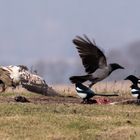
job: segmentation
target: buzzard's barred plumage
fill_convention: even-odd
[[[26,66],[21,65],[17,66],[11,66],[13,65],[5,67],[4,66],[0,66],[0,85],[2,89],[2,93],[7,87],[14,87],[14,88],[18,85],[23,85],[24,83],[24,88],[26,84],[28,84],[36,86],[36,85],[39,86],[45,86],[47,85],[44,79],[38,75],[31,73]]]

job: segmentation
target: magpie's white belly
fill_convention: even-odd
[[[139,94],[135,94],[135,92],[139,92],[140,91],[136,89],[132,89],[131,92],[133,97],[138,97]]]
[[[132,94],[133,97],[138,97],[139,94]]]
[[[86,98],[87,96],[87,94],[83,93],[81,93],[77,92],[78,95],[82,98]]]

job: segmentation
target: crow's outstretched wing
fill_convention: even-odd
[[[107,66],[106,58],[102,51],[96,46],[96,45],[94,40],[93,42],[89,40],[89,38],[85,35],[84,34],[84,38],[83,38],[79,36],[77,36],[74,40],[73,38],[73,43],[75,44],[80,56],[82,60],[82,62],[85,68],[85,70],[88,74],[93,73],[96,69],[100,67],[104,67]]]

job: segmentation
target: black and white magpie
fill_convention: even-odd
[[[108,64],[107,63],[106,58],[104,54],[97,46],[95,42],[96,41],[90,41],[88,37],[85,35],[84,34],[84,38],[77,36],[73,41],[74,45],[75,44],[80,56],[82,60],[83,65],[87,74],[88,75],[78,76],[72,76],[69,78],[72,83],[82,83],[86,81],[90,81],[91,82],[89,86],[90,87],[91,87],[96,83],[104,79],[110,75],[114,70],[119,69],[123,69],[125,68],[116,63]]]
[[[124,80],[130,80],[134,85],[138,86],[139,83],[140,85],[140,79],[137,77],[133,75],[131,75],[127,76]]]
[[[138,84],[140,84],[140,79],[133,75],[131,75],[127,76],[124,80],[130,80],[132,83],[131,87],[130,85],[131,91],[131,93],[133,97],[137,97],[137,99],[140,99],[140,87],[138,87]]]
[[[140,99],[140,88],[136,85],[133,84],[129,87],[131,87],[131,93],[133,97],[137,97],[137,99]]]
[[[75,86],[78,96],[79,96],[83,99],[83,103],[88,102],[90,101],[90,97],[91,98],[94,96],[118,96],[118,94],[97,94],[88,87],[84,85],[83,84],[78,82],[78,83],[75,84]]]

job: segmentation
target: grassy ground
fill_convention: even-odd
[[[44,140],[56,140],[54,139],[61,140],[65,139],[76,140],[82,139],[85,140],[93,139],[100,140],[106,140],[110,139],[115,140],[121,139],[122,140],[129,140],[140,139],[140,123],[139,119],[140,117],[140,113],[139,106],[129,105],[104,105],[106,106],[100,105],[94,105],[60,104],[49,104],[51,105],[29,104],[10,103],[8,104],[2,103],[0,107],[0,139],[8,139],[12,140],[17,139],[23,140],[21,139]]]
[[[49,104],[33,103],[18,103],[10,101],[8,102],[0,102],[0,139],[3,140],[46,140],[87,140],[91,139],[96,140],[140,140],[140,122],[139,120],[140,116],[140,111],[139,106],[133,105],[86,105],[74,103],[53,103]],[[27,93],[21,92],[22,95],[28,98],[42,98],[45,96],[31,93]],[[1,99],[12,98],[20,92],[16,92],[14,93],[2,93],[0,96]],[[61,93],[68,95],[75,92],[69,88],[65,89],[61,88]]]

